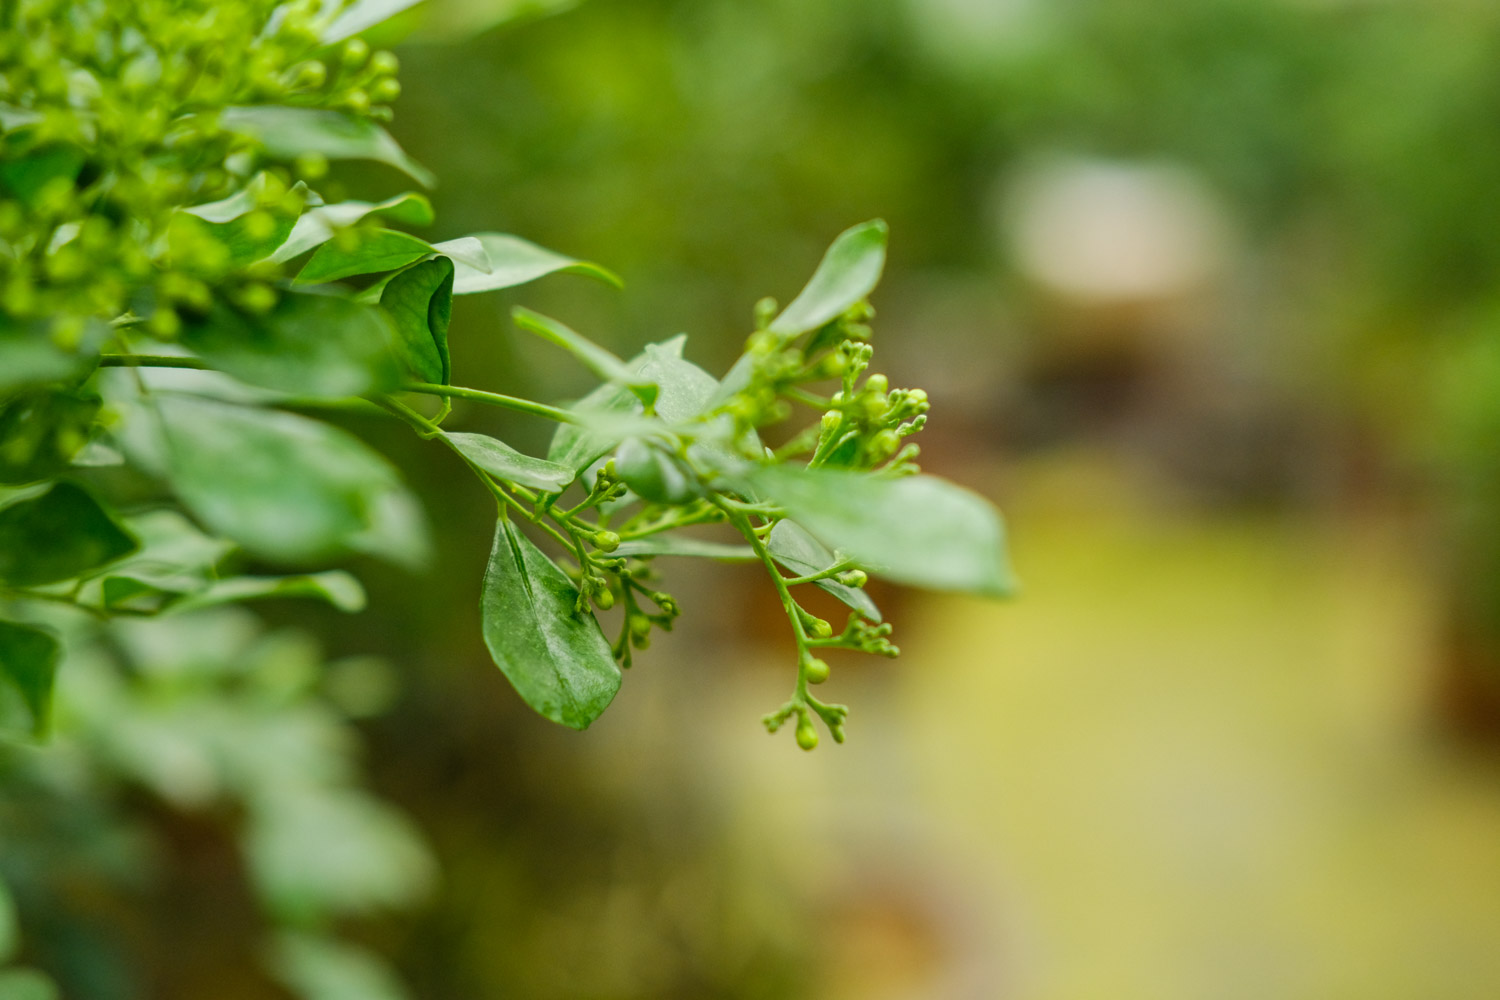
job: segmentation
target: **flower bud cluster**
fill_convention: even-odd
[[[343,7],[320,0],[131,0],[10,0],[0,45],[0,318],[41,321],[57,345],[72,351],[80,320],[136,316],[160,339],[175,336],[183,314],[202,312],[220,295],[253,312],[273,307],[278,266],[235,259],[229,239],[265,240],[301,210],[309,195],[293,176],[314,180],[326,173],[327,161],[315,154],[298,157],[291,169],[265,163],[255,140],[220,126],[220,111],[233,106],[272,104],[337,110],[368,118],[388,117],[387,103],[399,93],[396,58],[355,38],[332,50],[318,39],[321,30]],[[209,222],[178,211],[187,206],[214,203],[242,191],[253,203],[230,223]]]

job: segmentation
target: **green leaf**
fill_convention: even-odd
[[[184,597],[171,605],[171,610],[177,612],[230,603],[271,598],[311,598],[325,601],[339,610],[353,613],[364,609],[367,601],[365,591],[357,579],[347,572],[335,570],[320,573],[272,577],[247,576],[230,578],[214,582],[203,590]]]
[[[765,545],[775,561],[799,576],[806,576],[826,570],[838,561],[838,557],[793,521],[783,519],[774,526]],[[842,584],[833,579],[826,578],[815,581],[815,585],[831,594],[869,620],[877,623],[883,620],[879,609],[864,590]]]
[[[39,971],[23,968],[0,970],[0,996],[8,1000],[59,1000],[60,994],[52,980]]]
[[[399,231],[387,229],[360,230],[352,228],[343,235],[353,245],[345,247],[341,238],[320,245],[295,278],[300,283],[324,283],[351,276],[389,271],[404,267],[434,252],[432,245],[421,239]]]
[[[84,152],[73,145],[50,145],[17,155],[9,148],[0,159],[0,191],[10,198],[27,205],[33,205],[43,188],[60,179],[71,185],[77,177],[85,161]],[[13,146],[13,142],[6,142],[6,146]]]
[[[617,475],[635,494],[648,501],[667,504],[684,504],[701,495],[701,488],[689,470],[673,456],[666,454],[636,437],[622,442],[615,455],[614,465]]]
[[[219,302],[204,320],[185,326],[182,341],[216,367],[243,381],[299,395],[335,398],[353,396],[395,387],[398,372],[390,350],[392,335],[387,318],[380,310],[332,293],[286,291],[271,311],[258,316]]]
[[[457,451],[474,464],[504,480],[550,493],[559,493],[576,478],[574,470],[566,466],[520,453],[501,441],[483,434],[460,432],[447,432],[443,436]]]
[[[608,642],[592,614],[575,609],[579,593],[567,576],[507,518],[499,522],[483,585],[481,605],[484,639],[494,660],[529,706],[545,717],[575,729],[584,729],[606,709],[620,686],[621,675]]]
[[[0,730],[22,732],[36,739],[44,738],[50,725],[51,703],[60,646],[56,638],[49,632],[30,626],[0,620]]]
[[[816,329],[836,318],[868,295],[879,282],[885,259],[888,230],[886,222],[877,219],[854,226],[839,235],[828,249],[813,276],[801,292],[770,325],[770,331],[789,338]]]
[[[14,586],[26,587],[69,579],[126,555],[137,549],[137,542],[89,492],[70,482],[58,482],[45,492],[0,508],[0,579]]]
[[[191,397],[158,393],[153,399],[159,411],[168,478],[187,509],[212,531],[236,541],[257,556],[284,562],[320,562],[354,551],[367,551],[404,563],[418,562],[426,543],[420,520],[413,520],[414,503],[387,462],[357,438],[322,422],[280,411],[257,409]],[[133,458],[151,460],[145,443],[127,436],[124,441]]]
[[[934,589],[974,592],[990,596],[1007,596],[1016,589],[1006,553],[1004,529],[999,515],[982,497],[935,477],[924,475],[885,480],[866,473],[787,466],[758,466],[738,477],[749,492],[769,498],[821,542],[855,559],[862,567],[896,582]]]
[[[273,262],[284,263],[333,239],[338,230],[352,226],[367,217],[374,215],[406,225],[430,225],[434,219],[430,201],[421,194],[408,192],[379,203],[348,201],[309,209],[298,218],[286,239],[269,257]]]
[[[517,286],[560,271],[590,276],[619,288],[624,284],[614,273],[594,263],[568,257],[511,235],[490,232],[473,235],[482,245],[490,266],[488,272],[460,264],[455,278],[455,294],[472,294]]]
[[[664,533],[643,538],[623,541],[610,555],[619,557],[674,556],[703,558],[735,562],[750,562],[758,559],[755,551],[748,546],[728,544],[703,540],[687,536]]]
[[[379,24],[399,13],[414,6],[423,0],[356,0],[341,11],[338,15],[320,34],[320,41],[329,44],[340,42]]]
[[[647,382],[631,367],[611,352],[587,339],[562,323],[518,305],[512,311],[513,320],[521,328],[538,335],[567,351],[602,379],[622,384],[648,406],[654,403],[657,393],[655,385]]]
[[[141,542],[138,552],[111,566],[105,573],[88,580],[80,587],[77,598],[80,603],[106,609],[126,607],[136,611],[154,612],[179,595],[204,590],[213,580],[215,567],[234,547],[232,543],[205,535],[183,516],[173,510],[155,510],[126,519],[128,528]]]
[[[271,157],[289,161],[305,153],[319,153],[331,159],[360,159],[386,163],[402,171],[424,186],[431,187],[434,182],[432,174],[405,153],[385,130],[369,121],[337,111],[269,105],[225,108],[219,115],[219,123],[225,130],[249,136],[260,144]]]
[[[548,459],[581,472],[624,439],[643,430],[637,421],[611,419],[643,412],[643,403],[631,391],[619,385],[607,384],[596,388],[571,407],[573,412],[591,417],[584,425],[560,424],[551,443]],[[635,381],[656,387],[655,410],[662,418],[672,422],[685,421],[701,413],[715,394],[713,377],[681,356],[686,335],[679,335],[661,343],[648,345],[639,355],[624,363]]]
[[[50,478],[68,467],[71,460],[86,444],[93,420],[100,407],[100,400],[90,393],[54,391],[45,391],[21,395],[8,401],[0,401],[0,484],[19,485]]]
[[[447,335],[452,309],[454,262],[446,257],[437,257],[417,264],[394,275],[382,288],[379,301],[394,323],[398,353],[406,367],[422,381],[446,385],[452,377]]]
[[[52,324],[45,320],[18,321],[0,312],[0,396],[15,389],[55,382],[73,381],[86,375],[97,363],[97,346],[108,332],[108,326],[101,322],[90,320],[76,343],[63,344],[54,338]]]

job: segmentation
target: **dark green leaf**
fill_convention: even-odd
[[[214,365],[243,381],[299,395],[336,398],[362,394],[395,386],[397,371],[390,349],[392,334],[386,317],[380,310],[334,294],[287,291],[271,311],[262,315],[249,314],[220,302],[204,320],[186,325],[182,341]]]
[[[829,248],[812,277],[802,291],[770,325],[771,332],[790,337],[813,330],[836,318],[868,295],[878,283],[884,265],[888,228],[883,220],[873,220],[855,226],[840,234]]]
[[[569,467],[520,453],[499,440],[482,434],[459,432],[448,432],[443,436],[457,451],[474,464],[504,480],[550,493],[559,493],[573,481],[576,473]]]
[[[576,611],[578,592],[567,576],[507,519],[500,520],[483,585],[481,604],[484,637],[493,659],[529,706],[547,718],[575,729],[584,729],[607,708],[621,684],[621,675],[609,645],[592,613]]]
[[[382,162],[401,170],[426,187],[432,186],[434,179],[431,173],[407,155],[385,130],[369,121],[337,111],[268,105],[226,108],[220,113],[219,122],[224,129],[254,138],[272,157],[290,161],[305,153],[319,153],[331,159],[360,159]]]
[[[897,582],[934,589],[968,591],[993,596],[1006,596],[1016,587],[1009,565],[1002,522],[997,512],[983,498],[938,478],[925,475],[886,480],[864,473],[785,466],[758,466],[739,477],[749,492],[771,499],[819,541],[858,561],[860,566]]]
[[[389,271],[404,267],[434,252],[432,245],[421,239],[399,231],[386,229],[350,229],[341,238],[326,242],[317,249],[298,274],[296,280],[302,283],[324,283],[351,276]],[[346,239],[351,245],[344,246]]]
[[[49,478],[66,468],[73,457],[87,442],[92,422],[100,406],[99,398],[87,393],[58,391],[26,394],[0,403],[0,484],[20,485]]]
[[[793,521],[783,520],[776,524],[767,540],[767,550],[777,562],[799,576],[806,576],[826,570],[838,561],[835,555]],[[831,594],[869,620],[877,623],[883,620],[879,609],[864,590],[842,584],[832,579],[825,578],[814,582],[817,586]]]
[[[758,558],[753,549],[745,545],[736,545],[707,541],[691,537],[664,533],[643,538],[623,541],[610,555],[624,557],[657,556],[675,556],[705,558],[737,562],[754,561]]]
[[[69,579],[128,554],[136,549],[137,542],[86,490],[69,482],[59,482],[43,493],[13,503],[0,510],[0,579],[14,586],[33,586]]]
[[[9,148],[0,159],[0,191],[10,198],[28,205],[34,204],[37,196],[45,186],[60,179],[71,185],[78,175],[85,160],[83,151],[71,145],[52,145],[13,156]],[[9,140],[5,146],[13,146]]]
[[[482,244],[490,266],[488,272],[462,264],[458,268],[455,280],[455,294],[469,294],[514,287],[553,273],[566,272],[587,275],[621,288],[623,284],[616,275],[599,265],[565,256],[510,235],[488,232],[475,234],[475,238]]]
[[[52,695],[60,648],[57,639],[49,632],[30,626],[0,621],[0,731],[21,732],[38,739],[46,735],[50,720]]]
[[[257,409],[185,396],[158,394],[154,403],[159,409],[168,477],[187,509],[211,530],[268,559],[292,562],[321,561],[354,551],[367,551],[405,563],[419,561],[426,542],[420,521],[413,518],[414,505],[392,468],[358,439],[322,422],[279,411]],[[126,437],[125,445],[150,466],[149,444]],[[137,416],[153,420],[149,412]]]
[[[435,257],[397,273],[384,286],[380,294],[380,304],[390,316],[395,327],[398,353],[408,369],[422,381],[446,385],[452,376],[447,338],[452,306],[454,262],[446,257]]]
[[[684,504],[701,495],[701,489],[692,474],[674,457],[664,453],[639,439],[633,438],[623,442],[614,456],[614,465],[617,475],[635,494],[648,501],[667,504]]]

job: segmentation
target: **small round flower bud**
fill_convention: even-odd
[[[370,61],[369,68],[375,75],[388,76],[395,74],[399,69],[399,61],[395,54],[386,50],[375,52]]]
[[[345,43],[341,53],[341,61],[347,69],[355,69],[362,65],[369,58],[370,50],[368,43],[361,39],[355,38]]]
[[[353,89],[344,97],[344,107],[356,114],[362,114],[369,111],[371,104],[370,94],[361,89]]]
[[[907,396],[910,402],[919,406],[928,403],[928,398],[927,393],[920,388],[907,390]]]
[[[609,610],[614,606],[615,600],[613,591],[607,588],[599,590],[593,595],[596,605],[602,610]]]
[[[819,742],[819,737],[810,720],[804,718],[798,725],[796,731],[796,741],[799,747],[806,751],[810,751],[816,748]]]
[[[838,574],[837,581],[849,587],[861,588],[865,586],[868,580],[868,576],[864,571],[857,569],[851,569]]]
[[[878,461],[882,461],[896,453],[900,446],[900,436],[893,430],[887,429],[879,432],[872,440],[869,449],[873,458]]]
[[[593,537],[594,544],[600,549],[606,552],[612,552],[620,545],[620,538],[618,534],[612,531],[604,530],[596,533]]]
[[[826,620],[819,618],[813,618],[808,623],[808,632],[816,638],[828,638],[832,633],[831,625]]]
[[[832,431],[839,425],[843,418],[842,412],[835,410],[829,410],[822,415],[821,422],[821,427],[826,431]]]
[[[829,678],[830,668],[826,662],[817,658],[810,658],[804,669],[804,674],[809,684],[822,684]]]
[[[329,163],[325,155],[315,152],[304,152],[296,157],[293,164],[294,170],[299,177],[309,181],[316,181],[327,174],[329,167]]]
[[[327,79],[327,68],[322,62],[314,60],[302,64],[298,69],[295,79],[295,86],[315,89],[323,86]]]
[[[401,84],[395,78],[386,78],[373,85],[370,94],[372,100],[382,104],[394,102],[401,95]]]
[[[631,614],[629,621],[629,629],[633,639],[643,638],[648,635],[651,629],[651,622],[647,617],[641,614]]]
[[[879,373],[869,375],[865,383],[866,390],[873,393],[883,395],[888,391],[888,381],[886,376]]]

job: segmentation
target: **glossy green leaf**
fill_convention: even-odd
[[[468,271],[488,272],[490,268],[489,260],[483,244],[477,239],[471,236],[466,236],[440,242],[432,245],[432,250],[436,253],[452,258],[456,264],[462,264]]]
[[[798,296],[772,322],[769,329],[774,333],[789,337],[816,329],[836,318],[868,295],[878,283],[884,266],[888,232],[887,224],[881,220],[873,220],[852,227],[839,235],[828,249],[813,276]]]
[[[340,230],[351,226],[372,215],[406,225],[430,225],[434,219],[430,201],[421,194],[407,192],[382,202],[347,201],[308,209],[298,218],[286,239],[269,257],[273,262],[284,263],[329,241]]]
[[[700,415],[712,400],[718,388],[718,381],[700,367],[682,357],[682,349],[687,336],[680,335],[662,343],[646,345],[641,354],[627,363],[637,378],[656,386],[658,391],[654,404],[655,413],[668,422],[683,422]]]
[[[584,729],[608,706],[620,686],[621,675],[608,642],[592,614],[575,610],[578,592],[569,578],[508,519],[500,520],[483,584],[481,607],[484,638],[493,659],[529,706],[545,717],[575,729]]]
[[[308,417],[184,396],[158,394],[153,401],[159,409],[168,477],[184,505],[202,524],[264,558],[288,562],[322,561],[353,551],[370,551],[405,563],[417,560],[425,542],[420,521],[412,521],[413,502],[386,461],[350,434]],[[127,447],[141,454],[143,442],[126,438]]]
[[[366,594],[358,580],[347,572],[334,570],[319,573],[272,577],[244,576],[215,581],[201,591],[185,596],[171,605],[173,612],[191,610],[223,604],[270,598],[311,598],[324,601],[341,611],[354,612],[362,610],[366,604]]]
[[[0,400],[0,484],[15,485],[36,482],[53,476],[68,467],[71,460],[87,443],[91,425],[100,405],[98,398],[88,392],[42,391],[20,395],[7,401]]]
[[[354,36],[389,19],[395,15],[416,5],[423,0],[356,0],[343,8],[336,18],[320,33],[320,40],[325,44],[333,44]]]
[[[220,113],[219,122],[224,129],[251,137],[260,143],[270,156],[289,161],[305,153],[319,153],[331,159],[360,159],[386,163],[404,172],[424,186],[431,187],[434,181],[432,174],[405,153],[386,131],[370,121],[337,111],[269,105],[228,107]]]
[[[59,642],[51,633],[31,626],[0,621],[0,731],[18,732],[37,739],[46,736],[50,720],[52,695],[60,650]]]
[[[488,232],[473,236],[482,244],[489,263],[489,272],[462,264],[458,266],[455,282],[455,294],[471,294],[518,286],[550,274],[563,272],[587,275],[617,287],[623,287],[621,280],[612,272],[596,264],[562,255],[511,235]]]
[[[758,557],[750,546],[721,543],[699,539],[688,536],[665,533],[642,538],[623,541],[610,555],[619,557],[670,556],[705,558],[722,561],[739,562],[757,561]]]
[[[378,309],[332,293],[286,291],[272,310],[262,315],[247,313],[220,302],[203,321],[186,325],[181,340],[212,365],[248,383],[305,396],[339,398],[395,387],[398,372],[391,352],[392,332],[387,316]]]
[[[395,328],[397,351],[405,366],[421,381],[446,385],[452,377],[447,336],[452,308],[454,262],[445,256],[417,263],[393,276],[380,291],[380,305],[389,315]]]
[[[793,521],[783,519],[774,526],[766,542],[767,550],[777,562],[798,576],[806,576],[826,570],[838,561],[834,553]],[[815,581],[815,585],[828,592],[869,620],[877,623],[883,620],[879,609],[863,589],[848,586],[830,578]]]
[[[20,500],[0,509],[0,580],[15,586],[33,586],[69,579],[125,556],[135,550],[138,543],[89,492],[70,482],[58,482],[42,493]]]
[[[317,249],[297,275],[296,280],[301,283],[323,283],[357,275],[377,273],[399,269],[434,252],[432,245],[421,239],[399,231],[387,229],[351,229],[341,238],[326,242]]]
[[[986,500],[945,480],[923,475],[886,480],[864,473],[785,466],[758,466],[738,477],[748,491],[769,498],[821,542],[857,560],[860,566],[896,582],[935,589],[965,591],[1004,597],[1016,588],[1006,550],[1004,529],[999,515]]]
[[[574,470],[567,466],[523,454],[494,438],[482,434],[461,432],[447,432],[443,436],[459,453],[482,469],[506,481],[550,493],[562,492],[575,478]]]

